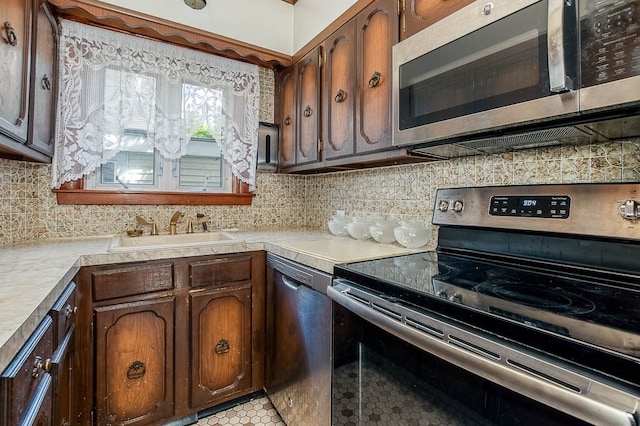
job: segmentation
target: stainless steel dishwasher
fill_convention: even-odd
[[[325,426],[331,425],[331,384],[332,366],[331,333],[332,329],[331,302],[325,291],[330,284],[333,276],[272,254],[267,254],[267,350],[266,391],[273,404],[287,425],[291,426],[304,425]]]

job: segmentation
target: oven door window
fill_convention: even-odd
[[[532,100],[551,95],[547,48],[547,30],[548,0],[534,4],[488,25],[400,66],[399,73],[399,97],[400,118],[399,128],[403,130]],[[567,69],[576,69],[575,65],[567,64]],[[564,51],[572,51],[567,45]],[[565,16],[565,21],[569,22],[569,16]],[[568,71],[571,76],[576,71]]]
[[[334,326],[332,401],[332,426],[389,424],[398,425],[463,425],[486,426],[490,425],[511,426],[587,426],[585,422],[502,387],[417,348],[362,319],[334,302],[333,306]]]

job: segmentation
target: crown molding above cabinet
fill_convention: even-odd
[[[126,32],[192,48],[225,57],[251,63],[270,68],[291,66],[292,56],[232,39],[227,37],[124,8],[93,0],[48,0],[59,17]],[[295,0],[287,1],[293,4]]]

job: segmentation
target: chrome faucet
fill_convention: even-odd
[[[184,216],[184,211],[176,211],[170,219],[169,232],[170,235],[175,235],[176,233],[176,227],[179,219]]]

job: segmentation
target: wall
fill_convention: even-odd
[[[293,53],[297,52],[303,47],[312,39],[356,2],[356,0],[298,0],[294,8],[293,33]]]
[[[59,206],[50,188],[51,166],[0,159],[0,246],[36,240],[103,235],[122,233],[133,226],[136,214],[157,222],[161,232],[167,232],[169,219],[175,210],[184,210],[187,216],[194,218],[197,212],[212,216],[212,228],[269,229],[288,229],[303,228],[326,229],[325,223],[338,208],[352,215],[377,215],[398,219],[418,219],[429,221],[432,213],[434,192],[441,187],[554,183],[640,181],[640,139],[629,141],[593,145],[544,148],[490,156],[469,157],[445,161],[312,176],[258,174],[255,197],[251,206]],[[274,114],[274,85],[273,70],[260,69],[261,94],[260,120],[272,122]],[[185,220],[179,224],[179,232],[185,232]]]
[[[132,2],[128,0],[103,0],[104,2],[183,24],[244,42],[290,55],[293,55],[293,28],[294,10],[293,6],[281,0],[209,0],[207,6],[201,10],[194,10],[188,7],[180,0],[159,0]],[[325,27],[330,21],[324,23]],[[242,21],[242,25],[237,24]]]
[[[256,196],[252,206],[58,206],[49,188],[50,166],[4,160],[0,160],[0,183],[3,189],[0,195],[0,246],[33,240],[123,233],[132,224],[136,213],[156,220],[162,231],[167,231],[169,218],[176,209],[183,209],[190,218],[198,212],[212,215],[214,229],[233,227],[244,229],[292,229],[306,227],[326,230],[325,223],[337,208],[354,215],[380,215],[393,218],[430,220],[433,206],[433,197],[437,188],[446,187],[541,183],[613,182],[627,181],[640,182],[640,139],[630,141],[572,147],[545,148],[491,156],[469,157],[447,161],[309,176],[262,174],[258,176]],[[183,222],[179,231],[185,231]]]

